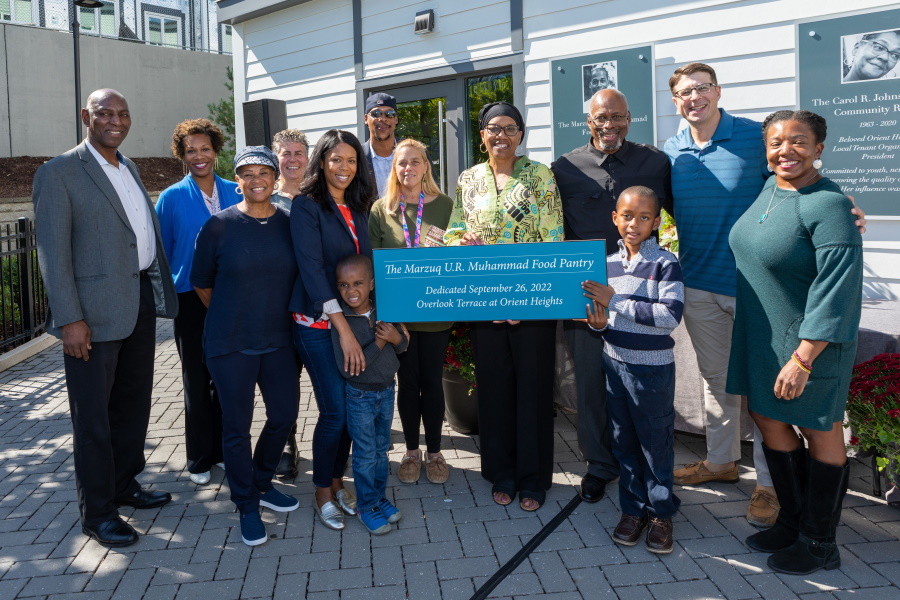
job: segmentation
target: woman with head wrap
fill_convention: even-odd
[[[172,137],[172,151],[183,163],[187,173],[182,180],[163,191],[156,205],[165,252],[170,264],[179,300],[179,311],[174,321],[174,335],[179,356],[181,360],[185,410],[185,441],[189,478],[194,484],[203,485],[209,483],[211,466],[222,462],[221,412],[217,392],[203,358],[203,324],[207,310],[191,286],[190,277],[196,237],[201,227],[211,215],[238,203],[241,198],[234,183],[218,177],[214,172],[217,156],[224,144],[224,136],[218,127],[207,119],[190,119],[177,124]]]
[[[270,201],[278,171],[278,158],[265,146],[253,146],[239,150],[234,159],[235,175],[243,200],[238,204],[211,216],[198,234],[190,280],[208,310],[205,322],[204,347],[207,365],[219,392],[223,424],[223,451],[231,497],[239,510],[242,540],[249,545],[263,544],[268,538],[258,508],[263,506],[279,512],[293,511],[300,505],[296,500],[273,487],[272,478],[282,450],[298,410],[298,367],[291,339],[291,323],[288,305],[297,271],[291,240],[289,215]],[[266,422],[251,453],[250,431],[253,415],[255,387],[259,385],[266,411]]]
[[[472,333],[479,398],[479,420],[483,477],[492,482],[493,501],[502,505],[510,504],[518,493],[522,510],[533,511],[541,507],[551,483],[553,444],[553,417],[552,398],[555,352],[556,321],[498,321],[472,324]],[[563,239],[563,213],[554,178],[548,167],[515,153],[524,136],[524,122],[519,111],[507,102],[496,102],[484,106],[479,115],[479,127],[489,160],[464,171],[459,177],[454,206],[444,241],[449,245],[507,244],[528,242],[559,241]]]

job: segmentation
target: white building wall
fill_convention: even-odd
[[[511,53],[510,24],[510,9],[508,0],[493,1],[475,0],[433,0],[421,1],[398,0],[386,2],[361,2],[364,67],[364,78],[369,78],[393,75],[456,63],[505,55]],[[434,9],[436,14],[436,27],[433,33],[426,35],[415,35],[413,26],[416,13],[426,9]]]
[[[550,97],[550,60],[638,45],[654,45],[657,133],[659,146],[683,125],[671,101],[667,81],[674,68],[692,61],[706,62],[716,69],[723,87],[721,106],[733,114],[761,119],[772,111],[797,105],[796,24],[801,21],[900,7],[899,3],[877,0],[772,0],[762,3],[749,0],[602,0],[524,0],[524,99],[518,99],[528,124],[525,146],[530,156],[547,164],[553,160]],[[354,73],[352,7],[350,0],[316,0],[235,26],[234,57],[237,107],[242,101],[267,97],[287,100],[289,125],[308,132],[313,142],[328,128],[339,127],[356,132],[357,114]],[[363,77],[367,80],[478,59],[511,54],[509,1],[464,0],[380,0],[362,2]],[[866,296],[900,298],[900,218],[870,218],[869,231],[865,236]],[[434,33],[423,37],[412,34],[415,12],[435,8],[437,27]],[[237,130],[240,144],[244,125],[238,109]],[[865,208],[864,196],[857,201]]]
[[[326,131],[332,128],[341,128],[357,133],[357,126],[353,46],[352,6],[350,0],[317,0],[239,24],[234,29],[233,48],[236,102],[236,129],[239,146],[243,144],[243,123],[241,102],[266,98],[285,100],[287,104],[288,127],[304,130],[313,144]]]
[[[735,0],[700,0],[691,2],[615,0],[588,2],[584,0],[524,0],[526,119],[529,129],[525,143],[530,157],[548,163],[553,160],[550,97],[550,61],[563,56],[592,53],[629,46],[654,45],[657,133],[659,147],[684,124],[673,106],[667,80],[677,67],[693,61],[713,65],[723,88],[720,106],[733,114],[760,120],[775,110],[797,107],[796,23],[846,14],[849,9],[857,13],[900,7],[898,3],[875,0],[855,0],[852,5],[843,0],[776,0],[763,3]],[[864,242],[866,297],[900,299],[900,217],[871,217]],[[865,209],[865,196],[856,199]]]

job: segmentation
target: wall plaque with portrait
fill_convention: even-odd
[[[840,185],[845,193],[853,195],[869,216],[900,216],[900,10],[890,10],[804,23],[798,26],[799,107],[821,114],[827,120],[828,132],[820,172]]]
[[[631,142],[655,145],[655,126],[652,57],[652,46],[641,47],[566,58],[551,61],[551,89],[553,130],[553,155],[557,157],[587,143],[591,137],[586,121],[591,97],[598,91],[611,88],[621,90],[627,97],[632,120],[627,136]]]

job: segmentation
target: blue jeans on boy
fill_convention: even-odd
[[[352,465],[358,505],[358,510],[363,511],[377,504],[385,496],[386,484],[389,471],[388,451],[390,447],[391,426],[394,410],[395,387],[393,383],[381,391],[368,391],[360,390],[346,383],[346,396],[347,422],[353,444]]]
[[[672,493],[674,464],[674,417],[675,363],[651,366],[624,363],[604,355],[603,363],[607,379],[607,411],[611,429],[613,453],[619,462],[619,486],[620,506],[623,513],[638,517],[646,515],[670,519],[677,511],[681,501]]]

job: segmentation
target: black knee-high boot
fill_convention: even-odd
[[[836,529],[839,523],[843,499],[847,491],[849,475],[849,463],[839,466],[820,462],[810,457],[808,461],[807,474],[807,490],[806,499],[800,521],[800,531],[798,539],[789,547],[770,556],[766,564],[775,571],[795,575],[806,575],[822,569],[834,569],[840,567],[840,555],[835,539]]]
[[[746,539],[747,546],[756,551],[771,553],[788,548],[798,539],[800,528],[800,520],[804,504],[807,463],[807,451],[800,439],[800,448],[790,452],[772,450],[763,444],[765,457],[781,508],[775,524],[769,529],[753,534]]]

